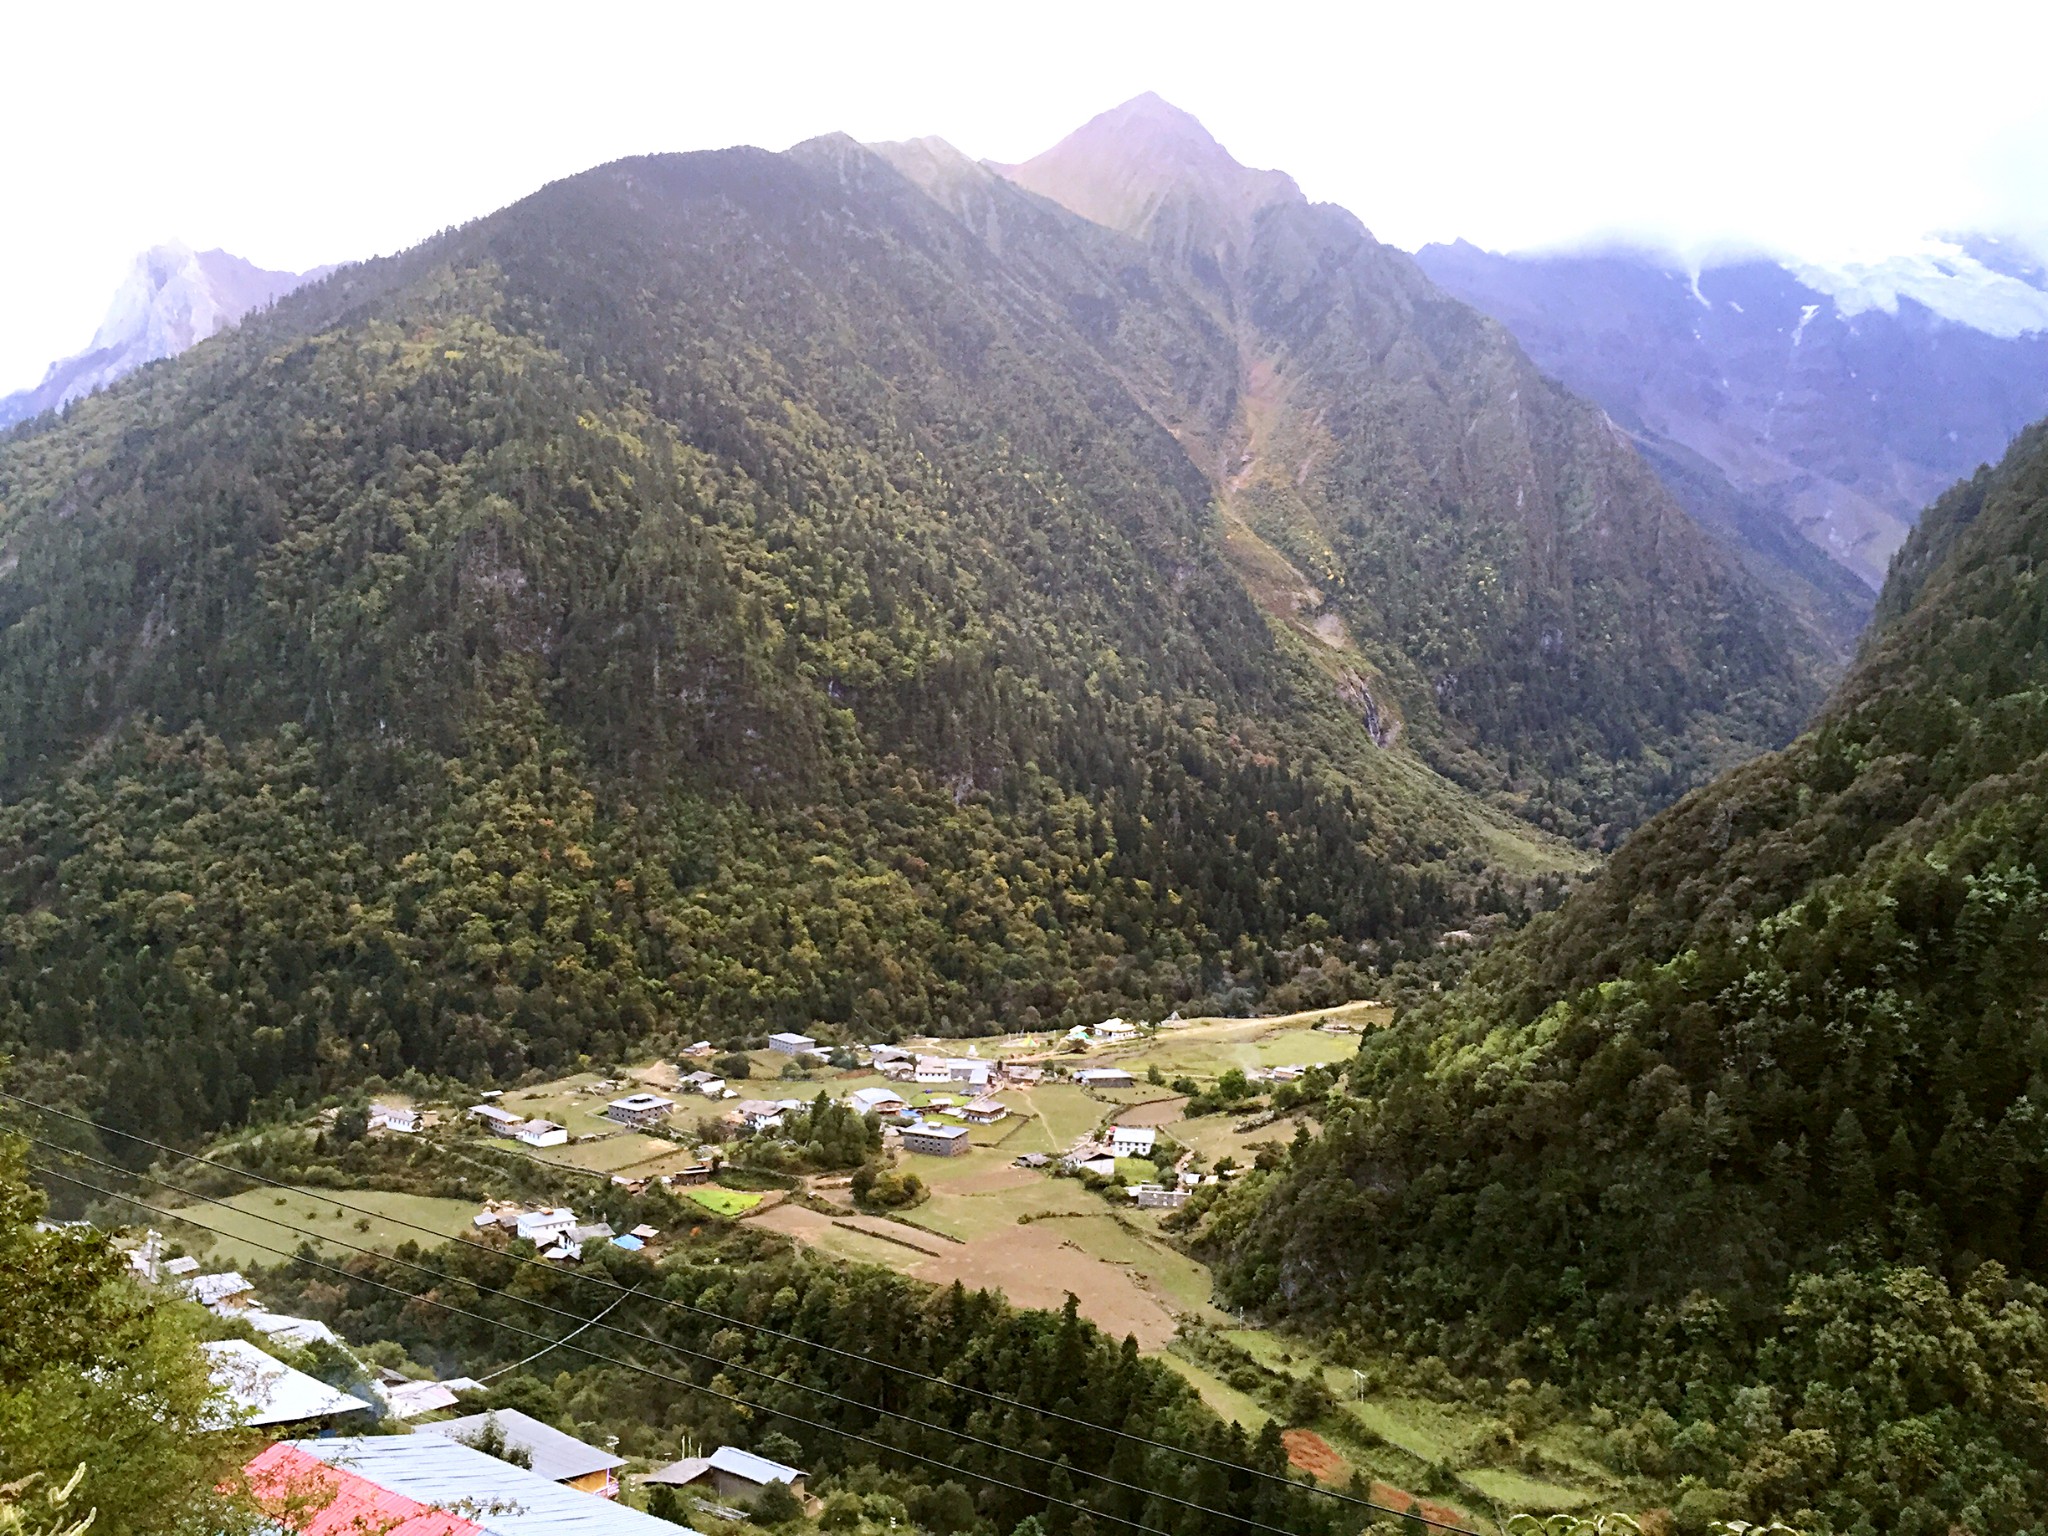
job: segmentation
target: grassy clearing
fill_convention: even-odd
[[[1108,1107],[1091,1098],[1077,1086],[1052,1082],[1009,1096],[1035,1116],[1045,1132],[1045,1145],[1026,1148],[1018,1141],[1015,1150],[1064,1151],[1077,1140],[1093,1132],[1108,1112]]]
[[[1101,1201],[1072,1180],[1034,1179],[1030,1184],[984,1193],[954,1193],[934,1184],[932,1198],[906,1215],[913,1224],[965,1241],[990,1238],[1014,1230],[1020,1216],[1095,1214],[1102,1209]]]
[[[1512,1469],[1487,1467],[1470,1469],[1458,1474],[1460,1481],[1511,1510],[1545,1513],[1579,1510],[1591,1504],[1599,1496],[1593,1491],[1573,1488]]]
[[[1204,1367],[1172,1351],[1156,1356],[1192,1385],[1205,1403],[1224,1420],[1239,1423],[1248,1434],[1255,1434],[1272,1417],[1271,1413],[1249,1395],[1230,1386]]]
[[[535,1151],[536,1159],[594,1172],[615,1173],[684,1151],[677,1143],[638,1133],[628,1133],[589,1143],[574,1143]]]
[[[346,1245],[388,1252],[404,1241],[430,1242],[416,1227],[424,1227],[451,1239],[470,1231],[477,1203],[377,1190],[348,1190],[337,1198],[371,1215],[342,1208],[312,1192],[283,1194],[264,1188],[232,1197],[223,1204],[193,1207],[192,1223],[215,1230],[213,1244],[204,1251],[210,1267],[239,1268],[275,1265],[284,1261],[273,1249],[296,1250],[302,1235],[278,1225],[278,1221],[314,1234],[324,1255],[346,1254]]]
[[[763,1198],[761,1193],[733,1190],[713,1185],[689,1186],[683,1192],[691,1199],[715,1213],[728,1216],[738,1216],[760,1204]]]

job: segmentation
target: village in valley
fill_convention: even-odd
[[[468,1095],[385,1091],[314,1116],[320,1144],[346,1153],[505,1171],[496,1181],[465,1172],[461,1188],[501,1184],[474,1201],[387,1188],[369,1177],[339,1193],[266,1187],[163,1214],[128,1256],[140,1278],[181,1292],[248,1335],[206,1346],[241,1419],[280,1439],[250,1471],[254,1481],[318,1475],[366,1504],[391,1495],[448,1508],[496,1475],[530,1487],[535,1514],[583,1498],[580,1530],[654,1536],[641,1506],[702,1529],[745,1520],[759,1500],[805,1507],[805,1469],[743,1445],[707,1445],[667,1465],[640,1464],[511,1409],[484,1409],[489,1381],[435,1372],[370,1338],[345,1338],[327,1322],[266,1304],[261,1277],[297,1244],[299,1254],[403,1251],[423,1236],[476,1242],[569,1274],[607,1248],[656,1263],[715,1229],[797,1244],[830,1261],[879,1266],[917,1281],[999,1291],[1019,1307],[1077,1306],[1082,1316],[1171,1366],[1226,1420],[1299,1422],[1307,1393],[1328,1433],[1286,1430],[1296,1468],[1337,1483],[1417,1468],[1441,1446],[1442,1430],[1352,1389],[1352,1375],[1219,1309],[1205,1268],[1177,1239],[1177,1228],[1246,1171],[1275,1164],[1292,1138],[1313,1134],[1336,1067],[1386,1015],[1381,1004],[1355,1004],[1280,1019],[1107,1020],[1063,1032],[857,1046],[782,1032],[743,1050],[698,1042],[662,1059]],[[287,1362],[359,1362],[362,1378],[349,1391]],[[1520,1501],[1576,1502],[1574,1489],[1514,1487]],[[482,1520],[478,1529],[523,1536],[540,1525]],[[513,1470],[480,1468],[483,1451],[514,1458]],[[360,1439],[371,1422],[416,1433]],[[659,1212],[660,1219],[612,1220],[605,1213]]]

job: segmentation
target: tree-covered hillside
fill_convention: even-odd
[[[1173,1006],[1336,1001],[1386,962],[1571,856],[1441,777],[1377,723],[1371,692],[1252,601],[1179,422],[1233,418],[1237,357],[1209,302],[1145,249],[982,171],[962,182],[834,138],[780,156],[753,151],[629,160],[556,184],[494,217],[303,290],[244,326],[0,443],[0,1042],[62,1091],[126,1124],[191,1133],[374,1070],[509,1076],[669,1030],[734,1038],[779,1027],[956,1033]],[[1498,697],[1506,741],[1556,718]],[[1682,729],[1718,737],[1736,721],[1679,705]],[[1784,698],[1797,668],[1781,658],[1757,687]],[[1631,580],[1654,594],[1672,573],[1651,560]],[[1654,601],[1691,608],[1702,594],[1682,581]],[[1627,483],[1600,492],[1629,527]],[[1468,674],[1481,697],[1519,683]]]
[[[1233,1298],[1377,1334],[1484,1374],[1549,1377],[1633,1412],[1644,1446],[1759,1516],[1808,1509],[1839,1530],[2048,1529],[2048,892],[2048,586],[2048,425],[1931,508],[1901,554],[1858,663],[1814,728],[1785,752],[1745,766],[1663,814],[1631,838],[1597,880],[1481,963],[1464,985],[1364,1048],[1351,1073],[1357,1099],[1281,1180],[1230,1201],[1211,1227]]]
[[[1009,176],[1138,240],[1208,315],[1228,383],[1221,415],[1161,409],[1216,481],[1236,563],[1284,631],[1296,628],[1325,666],[1375,701],[1433,766],[1540,825],[1601,848],[1684,789],[1792,735],[1819,701],[1827,649],[1688,517],[1609,419],[1538,372],[1504,329],[1435,286],[1406,254],[1379,243],[1343,208],[1310,204],[1286,177],[1241,167],[1191,116],[1146,96],[1100,117]]]

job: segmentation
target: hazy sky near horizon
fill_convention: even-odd
[[[1823,261],[1896,252],[1933,230],[1989,229],[2048,249],[2048,99],[2039,89],[2048,4],[1985,0],[1891,6],[1875,3],[1340,5],[933,4],[813,5],[354,3],[341,7],[105,5],[85,1],[0,18],[0,141],[8,146],[1,188],[14,236],[0,244],[0,392],[33,383],[49,360],[82,349],[136,252],[171,237],[289,270],[389,252],[512,201],[547,181],[626,154],[752,143],[775,149],[835,129],[868,141],[936,134],[981,158],[1025,159],[1105,108],[1150,89],[1199,116],[1239,160],[1289,171],[1311,197],[1347,205],[1382,238],[1405,247],[1462,236],[1494,249],[1545,248],[1624,236],[1676,250],[1764,249]]]

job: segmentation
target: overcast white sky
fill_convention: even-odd
[[[134,253],[171,236],[290,270],[388,251],[514,200],[543,182],[625,154],[752,143],[777,148],[837,128],[869,141],[937,133],[978,157],[1024,159],[1098,111],[1149,88],[1197,114],[1243,162],[1289,170],[1312,197],[1346,204],[1383,238],[1408,247],[1461,235],[1493,248],[1530,248],[1625,233],[1679,248],[1754,246],[1822,260],[1899,250],[1929,230],[1975,228],[2048,238],[2048,4],[2032,0],[1948,0],[1939,4],[1512,3],[1136,5],[958,0],[950,4],[433,4],[99,5],[75,1],[0,9],[0,203],[11,229],[0,245],[0,391],[33,382],[50,359],[82,348]]]

